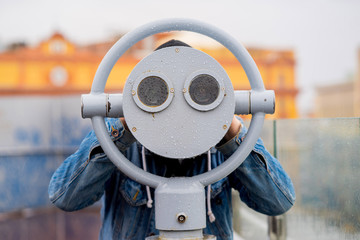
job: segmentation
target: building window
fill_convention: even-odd
[[[49,46],[50,48],[50,52],[56,54],[64,54],[66,51],[66,45],[64,41],[58,40],[54,40],[52,41],[51,41]]]
[[[286,79],[283,73],[280,73],[278,77],[278,82],[280,86],[284,87],[286,83]]]
[[[50,80],[53,85],[57,87],[61,87],[65,85],[66,84],[68,79],[68,75],[67,71],[64,67],[60,66],[57,66],[53,68],[50,73]]]

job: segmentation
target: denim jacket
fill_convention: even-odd
[[[99,239],[130,239],[139,240],[151,235],[157,235],[158,231],[155,228],[154,208],[147,208],[147,200],[146,187],[130,179],[119,171],[103,152],[93,131],[91,131],[82,142],[78,150],[66,159],[53,175],[49,187],[49,198],[56,206],[66,211],[75,211],[91,205],[102,198],[102,208],[101,212],[102,224]],[[259,138],[253,150],[241,165],[230,175],[211,185],[211,206],[216,219],[212,224],[207,219],[207,226],[204,230],[204,234],[211,234],[217,236],[217,239],[233,239],[232,226],[231,188],[236,189],[239,193],[241,200],[248,206],[256,211],[268,215],[278,215],[287,211],[294,204],[295,196],[293,185],[290,179],[279,163],[264,147],[263,142]],[[192,176],[205,172],[207,168],[207,153],[190,159],[186,159],[181,162],[167,159],[146,150],[146,162],[148,171],[154,174],[167,177],[180,176]],[[111,138],[123,154],[134,164],[142,168],[141,146],[133,137],[130,132],[125,130],[119,119],[106,119],[106,124]],[[246,127],[242,124],[241,130],[237,136],[220,146],[211,149],[211,164],[213,169],[226,160],[237,148],[240,144],[247,131]],[[155,190],[151,189],[152,197]]]

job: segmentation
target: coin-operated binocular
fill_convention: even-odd
[[[112,162],[127,176],[140,183],[155,188],[155,216],[156,226],[161,235],[147,239],[217,239],[213,236],[204,236],[201,229],[206,228],[205,187],[227,176],[239,166],[250,153],[260,135],[265,115],[274,113],[275,99],[274,92],[265,89],[259,72],[253,60],[244,47],[230,35],[220,29],[198,21],[183,19],[168,19],[150,23],[136,29],[123,36],[109,51],[103,59],[96,73],[90,94],[82,95],[82,117],[91,119],[97,137],[104,151]],[[252,120],[246,137],[234,154],[225,162],[211,171],[192,177],[164,178],[147,172],[135,166],[123,156],[112,141],[106,129],[104,117],[124,117],[131,132],[142,145],[154,153],[169,158],[168,160],[189,158],[202,154],[218,143],[229,129],[234,114],[252,114]],[[227,74],[220,64],[210,56],[196,49],[181,46],[167,47],[155,51],[140,61],[132,71],[127,80],[122,94],[104,94],[106,82],[112,68],[123,53],[137,42],[149,36],[166,31],[187,31],[199,33],[216,40],[232,52],[244,69],[249,80],[252,90],[248,91],[235,91]]]

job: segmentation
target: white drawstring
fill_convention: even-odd
[[[215,217],[211,209],[211,185],[208,185],[207,190],[207,205],[208,211],[207,213],[209,217],[209,220],[211,223],[215,221],[216,218]],[[150,191],[150,187],[148,186],[146,186],[147,198],[148,198],[147,205],[148,208],[152,208],[152,204],[153,202]],[[147,171],[146,160],[145,153],[145,149],[143,145],[142,148],[142,159],[143,167],[144,171]],[[211,154],[210,149],[207,154],[208,166],[208,171],[212,170],[211,169]]]
[[[208,185],[207,188],[207,205],[208,211],[207,213],[209,217],[209,220],[211,223],[215,221],[216,218],[215,217],[211,209],[211,185]],[[207,154],[208,166],[208,171],[212,170],[211,169],[211,153],[209,149]]]
[[[152,205],[153,201],[151,196],[150,187],[146,185],[147,199],[148,197],[147,206],[148,208],[152,208]],[[145,149],[143,145],[142,148],[142,159],[143,167],[144,171],[147,171],[146,160],[145,153]]]

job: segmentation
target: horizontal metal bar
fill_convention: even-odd
[[[273,114],[275,110],[275,94],[273,90],[266,90],[264,91],[235,91],[235,114],[253,114],[259,112],[263,112],[267,114]]]
[[[83,94],[81,100],[81,112],[83,118],[90,118],[94,116],[111,117],[123,117],[122,102],[123,94],[107,94],[103,93],[101,94]],[[235,114],[253,114],[259,112],[263,112],[267,114],[273,114],[275,110],[275,94],[273,90],[266,90],[264,91],[235,91]]]
[[[101,94],[97,94],[91,93],[93,94],[83,94],[81,98],[81,113],[83,118],[90,118],[94,116],[110,117],[114,118],[123,117],[122,102],[123,94],[107,94],[103,93]]]

